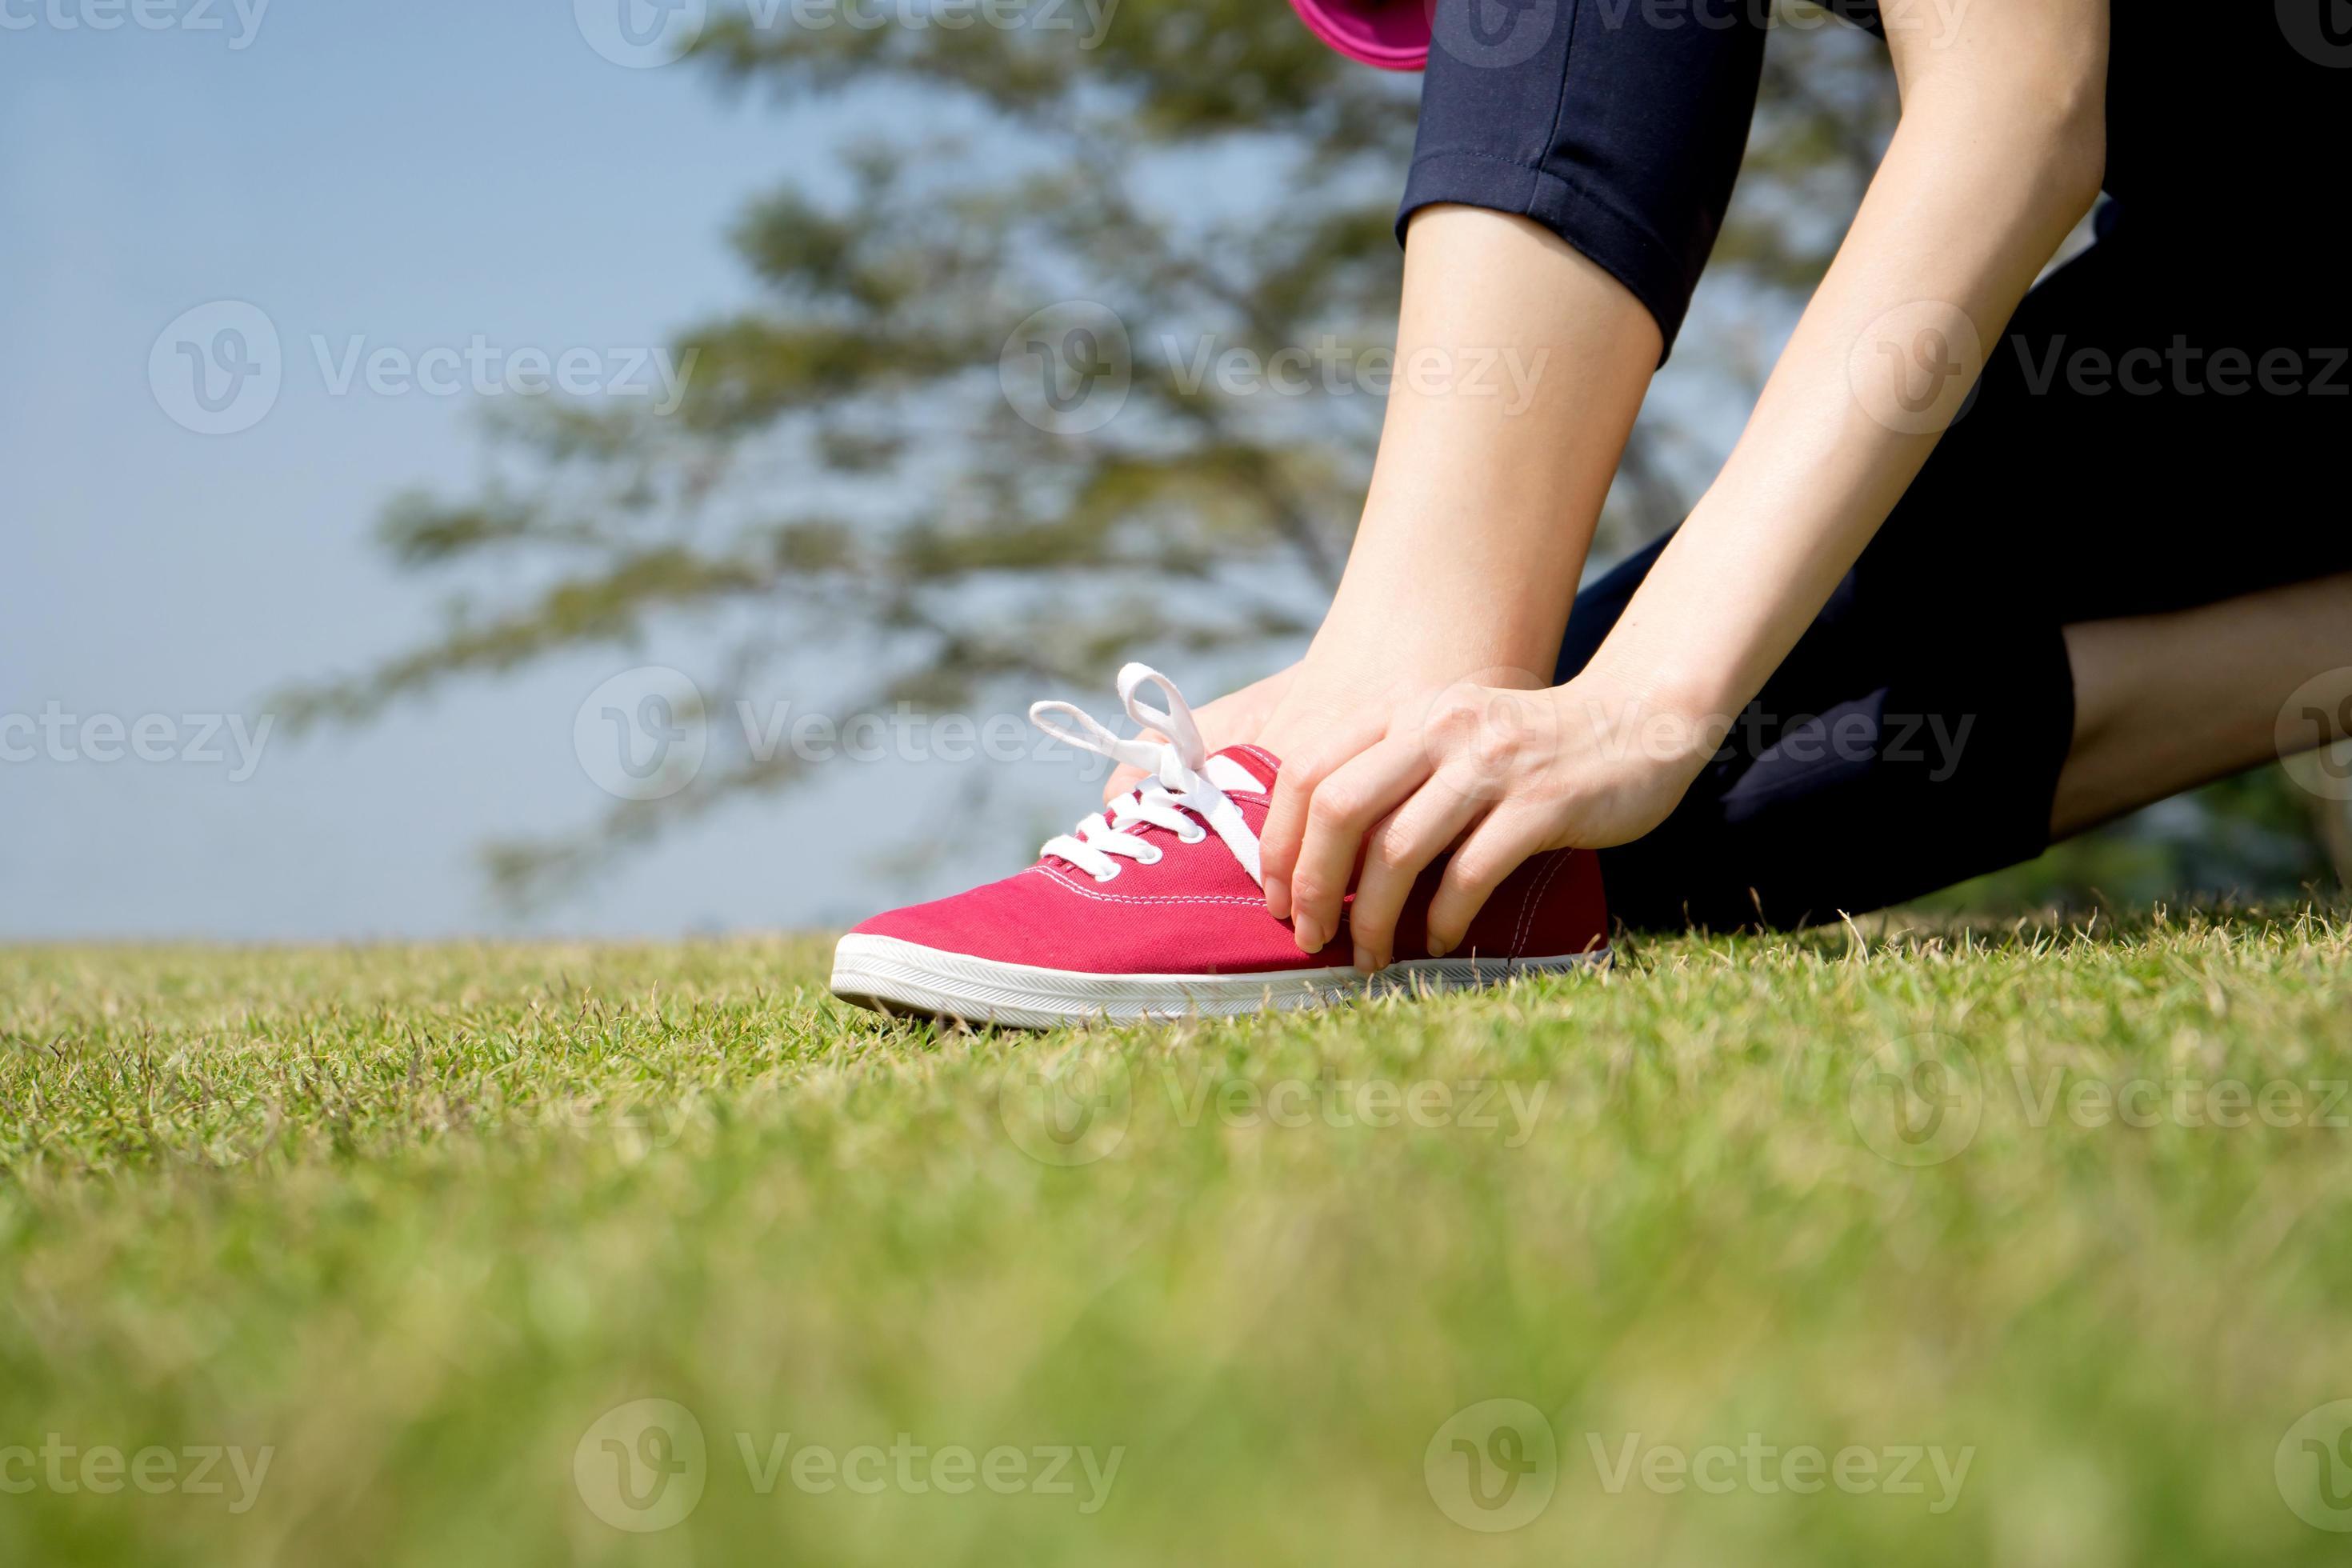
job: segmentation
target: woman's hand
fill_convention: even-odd
[[[1335,934],[1351,878],[1357,889],[1348,913],[1356,967],[1370,972],[1391,961],[1397,920],[1420,874],[1450,848],[1454,851],[1428,915],[1429,952],[1440,957],[1458,944],[1493,889],[1531,855],[1559,847],[1606,847],[1639,837],[1665,819],[1723,739],[1724,728],[1685,713],[1605,673],[1590,671],[1559,689],[1459,684],[1398,705],[1372,730],[1332,736],[1328,750],[1286,761],[1260,846],[1269,910],[1292,920],[1300,950],[1316,952]]]

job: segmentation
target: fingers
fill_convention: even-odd
[[[1428,950],[1432,957],[1441,957],[1461,944],[1469,926],[1497,886],[1553,836],[1540,813],[1505,805],[1485,817],[1456,849],[1443,876],[1428,915]]]
[[[1277,919],[1288,919],[1293,914],[1291,880],[1304,837],[1310,801],[1322,781],[1351,759],[1378,742],[1387,729],[1384,717],[1367,713],[1350,728],[1335,733],[1315,757],[1285,758],[1261,837],[1261,875],[1269,911]]]
[[[1364,847],[1363,867],[1349,915],[1356,968],[1370,973],[1392,961],[1396,923],[1423,871],[1486,812],[1488,804],[1449,787],[1442,778],[1432,777],[1387,818],[1374,826]]]
[[[1307,805],[1303,837],[1288,881],[1294,933],[1300,951],[1318,952],[1337,931],[1345,896],[1368,831],[1415,792],[1428,775],[1428,763],[1416,737],[1387,737],[1336,770],[1316,786]]]

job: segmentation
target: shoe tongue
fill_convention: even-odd
[[[1210,758],[1204,770],[1205,776],[1222,791],[1260,794],[1271,793],[1279,764],[1269,753],[1255,746],[1237,745],[1223,749]]]

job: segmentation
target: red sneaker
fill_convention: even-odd
[[[1608,958],[1606,910],[1598,866],[1590,852],[1557,850],[1534,857],[1502,883],[1472,924],[1456,954],[1426,957],[1425,920],[1443,864],[1425,872],[1399,919],[1393,963],[1369,977],[1354,970],[1346,923],[1319,954],[1300,952],[1289,924],[1268,914],[1260,884],[1258,841],[1280,763],[1262,748],[1240,744],[1210,755],[1181,693],[1159,672],[1130,663],[1118,676],[1119,696],[1132,719],[1173,738],[1167,743],[1122,739],[1066,702],[1033,705],[1032,722],[1066,743],[1155,771],[1157,778],[1044,847],[1039,862],[1020,874],[950,897],[877,916],[839,941],[830,988],[845,1000],[882,1010],[1034,1028],[1090,1020],[1235,1015],[1309,1006],[1382,991],[1496,984],[1516,974],[1598,964]],[[1135,692],[1155,684],[1170,701],[1165,713],[1144,705]],[[1083,728],[1074,732],[1048,721],[1066,713]]]

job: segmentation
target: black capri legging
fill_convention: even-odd
[[[2352,526],[2336,475],[2352,426],[2352,317],[2336,279],[2332,143],[2347,122],[2348,70],[2330,70],[2286,46],[2267,6],[2232,6],[2190,30],[2159,6],[2117,9],[2110,68],[2108,190],[2096,245],[2034,289],[1990,358],[1975,395],[1901,502],[1669,820],[1645,838],[1601,854],[1613,913],[1634,928],[1803,924],[1881,907],[2039,854],[2072,735],[2074,695],[2063,628],[2078,622],[2178,610],[2352,569]],[[1766,40],[1759,22],[1702,25],[1640,0],[1514,0],[1517,12],[1472,11],[1504,0],[1440,0],[1414,164],[1399,222],[1433,202],[1464,203],[1531,216],[1611,271],[1655,314],[1670,348],[1724,214],[1744,143]],[[1584,668],[1663,547],[1663,540],[1620,565],[1576,600],[1557,672],[1562,681]],[[1554,5],[1539,47],[1510,45],[1496,16],[1537,15]]]
[[[1635,928],[1800,924],[1882,907],[2035,856],[2046,847],[2055,784],[2072,740],[2074,690],[2062,629],[2075,623],[2182,609],[2352,569],[2352,527],[2336,477],[2352,424],[2352,336],[2341,311],[2298,310],[2303,328],[2200,321],[2161,246],[2142,246],[2126,221],[2028,296],[1961,418],[1667,824],[1643,839],[1601,855],[1613,910]],[[1559,660],[1563,681],[1589,660],[1663,546],[1659,541],[1578,596]]]

